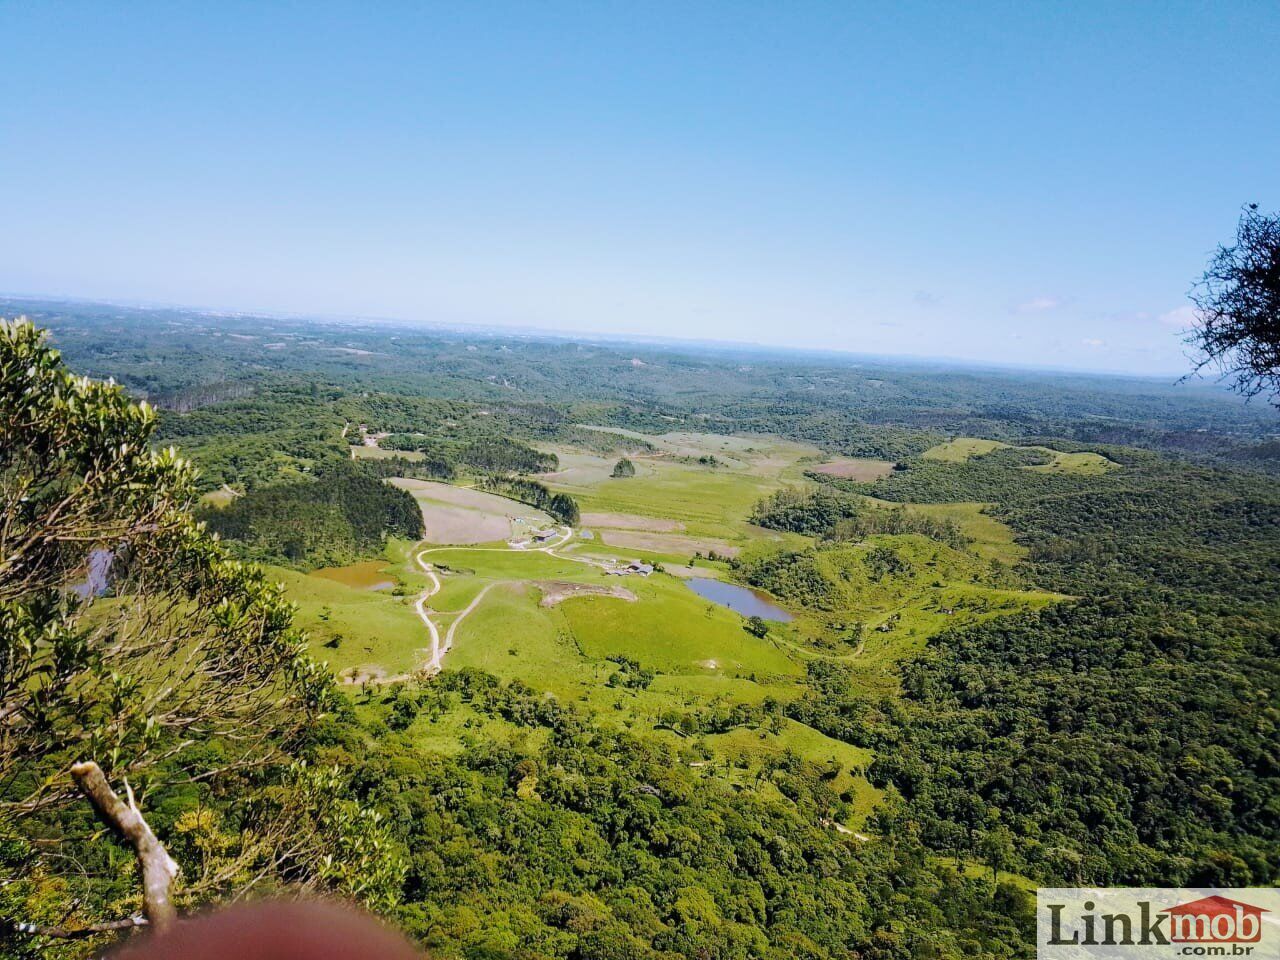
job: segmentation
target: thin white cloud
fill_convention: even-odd
[[[1194,324],[1196,317],[1194,306],[1185,305],[1161,314],[1158,318],[1161,323],[1182,330],[1190,329]]]
[[[1094,338],[1085,338],[1080,342],[1084,345],[1091,348],[1100,348],[1105,346],[1105,340]]]
[[[1063,305],[1064,301],[1060,298],[1052,296],[1038,296],[1017,305],[1017,311],[1024,313],[1034,313],[1043,312],[1055,309]]]

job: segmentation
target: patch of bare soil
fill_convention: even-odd
[[[668,532],[684,530],[684,526],[680,521],[622,513],[602,512],[590,512],[581,514],[581,526],[657,532]]]
[[[602,596],[634,602],[638,599],[634,593],[620,586],[587,584],[564,581],[537,581],[533,584],[541,591],[542,595],[539,606],[550,607],[570,598],[582,596]]]
[[[893,473],[895,463],[888,461],[858,458],[841,458],[812,468],[812,472],[863,482],[871,482]]]
[[[394,477],[390,483],[410,492],[418,502],[422,511],[425,531],[424,539],[432,543],[464,545],[486,543],[505,539],[512,535],[512,520],[518,517],[532,519],[540,523],[551,523],[550,518],[543,512],[513,500],[485,492],[438,482]]]
[[[344,669],[339,675],[340,681],[345,684],[358,684],[366,682],[377,683],[382,683],[386,681],[388,675],[385,668],[377,665],[363,665]]]
[[[732,557],[738,554],[739,548],[725,543],[677,535],[626,530],[606,530],[601,532],[602,542],[609,546],[671,554],[691,554],[698,552],[705,554],[712,551],[723,557]]]
[[[424,526],[424,539],[430,543],[467,545],[499,541],[511,536],[512,526],[509,517],[460,507],[443,505],[424,500],[419,502],[422,510]]]

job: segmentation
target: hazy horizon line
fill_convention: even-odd
[[[0,291],[0,299],[53,304],[73,303],[144,310],[180,310],[202,315],[304,321],[335,324],[383,324],[456,332],[470,332],[486,335],[520,334],[560,340],[604,340],[619,344],[716,347],[760,352],[777,352],[806,356],[837,354],[845,358],[938,365],[976,371],[1053,373],[1057,374],[1160,382],[1173,386],[1184,383],[1231,392],[1222,382],[1201,376],[1189,360],[1186,370],[1161,372],[1120,371],[1085,367],[978,360],[944,355],[866,352],[844,347],[817,347],[693,337],[676,337],[625,332],[571,330],[514,323],[428,320],[370,315],[327,314],[194,304],[169,301],[126,298],[105,298],[81,295]]]

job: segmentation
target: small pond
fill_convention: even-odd
[[[369,560],[347,566],[326,568],[313,571],[311,575],[335,581],[356,589],[375,590],[383,590],[392,589],[396,582],[384,572],[389,564],[384,560]]]
[[[685,581],[687,586],[702,597],[729,608],[745,617],[756,616],[776,622],[787,622],[794,619],[790,613],[776,605],[763,593],[743,586],[707,578],[692,578]]]

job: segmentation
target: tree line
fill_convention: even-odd
[[[566,493],[554,493],[543,484],[526,478],[496,475],[489,475],[482,478],[477,485],[479,489],[499,494],[540,509],[562,523],[574,525],[580,521],[580,511],[576,500]]]

